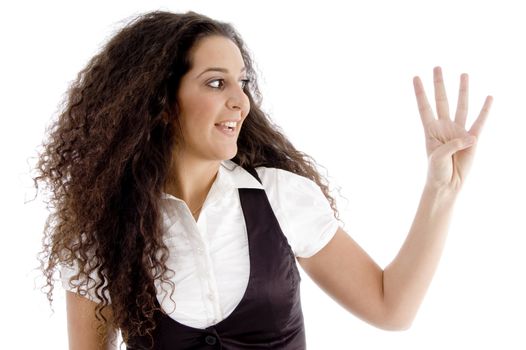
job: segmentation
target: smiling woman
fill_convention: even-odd
[[[196,220],[202,207],[217,169],[218,161],[234,158],[238,152],[237,139],[243,123],[250,110],[250,100],[245,92],[247,79],[245,64],[238,46],[229,38],[219,35],[210,35],[200,40],[189,52],[190,70],[180,79],[180,85],[177,91],[178,121],[180,127],[181,145],[175,149],[170,170],[170,177],[167,181],[167,192],[185,201]],[[201,182],[208,184],[203,188],[198,188]],[[208,170],[201,170],[206,166]],[[212,64],[219,67],[210,67]],[[213,85],[220,82],[218,86]]]
[[[191,69],[182,77],[177,94],[177,98],[179,109],[179,122],[181,126],[184,143],[178,150],[175,163],[186,164],[192,162],[204,160],[219,160],[235,158],[237,151],[237,137],[244,121],[250,111],[250,101],[244,90],[247,81],[243,59],[240,50],[233,41],[222,36],[215,35],[206,37],[200,40],[189,53],[189,57],[192,64]],[[211,64],[219,66],[221,68],[208,68]]]
[[[49,215],[43,254],[44,274],[48,279],[48,299],[52,298],[52,275],[58,266],[67,292],[69,341],[72,349],[107,347],[119,329],[128,348],[198,348],[215,344],[228,348],[267,346],[304,348],[305,342],[302,313],[299,304],[299,276],[293,256],[310,257],[329,241],[338,226],[336,208],[324,178],[319,174],[312,158],[297,150],[260,109],[261,100],[251,59],[243,42],[232,26],[193,12],[182,14],[157,11],[139,16],[115,35],[81,72],[69,91],[67,104],[52,129],[37,167],[40,174],[35,180],[50,184],[55,211]],[[245,320],[258,318],[259,322],[250,323]]]
[[[232,26],[193,12],[180,14],[158,11],[139,16],[117,33],[89,63],[69,90],[67,103],[51,131],[37,167],[41,174],[34,181],[47,182],[52,190],[53,211],[45,228],[43,272],[47,280],[51,302],[54,270],[59,269],[67,296],[68,330],[71,349],[109,348],[119,330],[128,349],[236,349],[257,348],[306,349],[306,341],[301,304],[299,264],[313,281],[345,309],[380,329],[401,330],[410,327],[440,259],[454,201],[466,178],[492,99],[488,97],[476,122],[466,131],[468,76],[462,74],[456,118],[451,121],[441,68],[433,70],[438,119],[434,117],[419,77],[414,77],[414,87],[426,140],[429,163],[427,180],[411,230],[397,257],[383,270],[339,225],[337,209],[324,177],[320,175],[312,158],[296,149],[260,108],[261,100],[253,65],[243,41]]]

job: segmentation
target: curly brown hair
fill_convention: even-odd
[[[38,182],[45,182],[50,188],[52,210],[45,224],[42,250],[38,257],[46,281],[47,297],[52,305],[54,275],[58,266],[75,265],[79,272],[68,281],[79,295],[85,295],[89,288],[101,300],[96,309],[96,319],[121,331],[124,342],[134,336],[150,335],[155,326],[153,316],[156,309],[154,279],[170,284],[173,292],[174,285],[167,277],[171,270],[166,267],[169,251],[163,240],[159,200],[167,180],[174,147],[182,136],[178,127],[178,104],[176,94],[181,78],[191,67],[189,51],[202,38],[211,35],[220,35],[232,40],[241,52],[250,82],[244,89],[251,107],[238,139],[238,152],[233,161],[243,167],[276,167],[309,178],[319,185],[338,219],[335,201],[329,194],[328,182],[318,171],[312,158],[296,149],[280,130],[261,109],[261,97],[249,51],[232,25],[214,20],[194,12],[179,14],[162,11],[154,11],[136,17],[114,35],[80,72],[67,91],[64,105],[57,118],[48,129],[49,137],[44,143],[35,168],[38,173],[33,179],[38,192]],[[112,311],[113,320],[106,319],[102,312],[106,307]]]

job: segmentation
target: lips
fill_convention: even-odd
[[[236,128],[229,127],[225,125],[221,124],[215,124],[215,128],[219,131],[225,135],[232,137],[235,136],[236,132]]]
[[[223,122],[215,124],[216,126],[225,127],[231,130],[234,130],[237,126],[237,122],[229,121],[227,122]]]

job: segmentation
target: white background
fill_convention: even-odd
[[[457,201],[444,254],[432,284],[411,329],[404,332],[385,332],[363,322],[334,302],[302,272],[302,300],[309,349],[444,349],[449,348],[522,349],[526,348],[525,218],[525,94],[526,68],[525,42],[526,22],[519,1],[393,1],[339,2],[326,0],[311,2],[275,1],[133,1],[111,4],[106,1],[74,2],[21,2],[0,5],[0,32],[2,49],[0,71],[1,144],[2,230],[1,258],[3,326],[2,349],[67,349],[64,292],[57,283],[53,314],[43,293],[39,291],[38,264],[36,258],[47,213],[39,195],[35,200],[29,170],[50,119],[55,116],[68,85],[110,36],[132,16],[149,10],[196,11],[234,24],[249,46],[257,63],[265,109],[299,149],[313,156],[327,170],[332,187],[342,189],[338,201],[345,229],[383,268],[394,258],[412,224],[427,170],[423,133],[414,96],[412,78],[419,75],[433,104],[432,68],[442,66],[451,109],[455,109],[460,73],[470,73],[470,104],[469,127],[478,114],[486,95],[494,95],[494,104],[481,137],[476,158],[464,188]]]

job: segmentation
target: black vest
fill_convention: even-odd
[[[295,257],[277,221],[264,190],[247,188],[238,189],[247,231],[250,263],[250,275],[247,288],[243,297],[232,313],[225,319],[205,329],[194,328],[180,323],[161,312],[155,313],[156,327],[153,333],[153,350],[180,349],[222,349],[227,350],[250,349],[279,349],[302,350],[306,348],[305,333],[300,298],[300,275],[296,265]],[[129,339],[127,350],[148,349],[151,339],[146,336]],[[254,169],[246,169],[260,182],[258,175]]]

